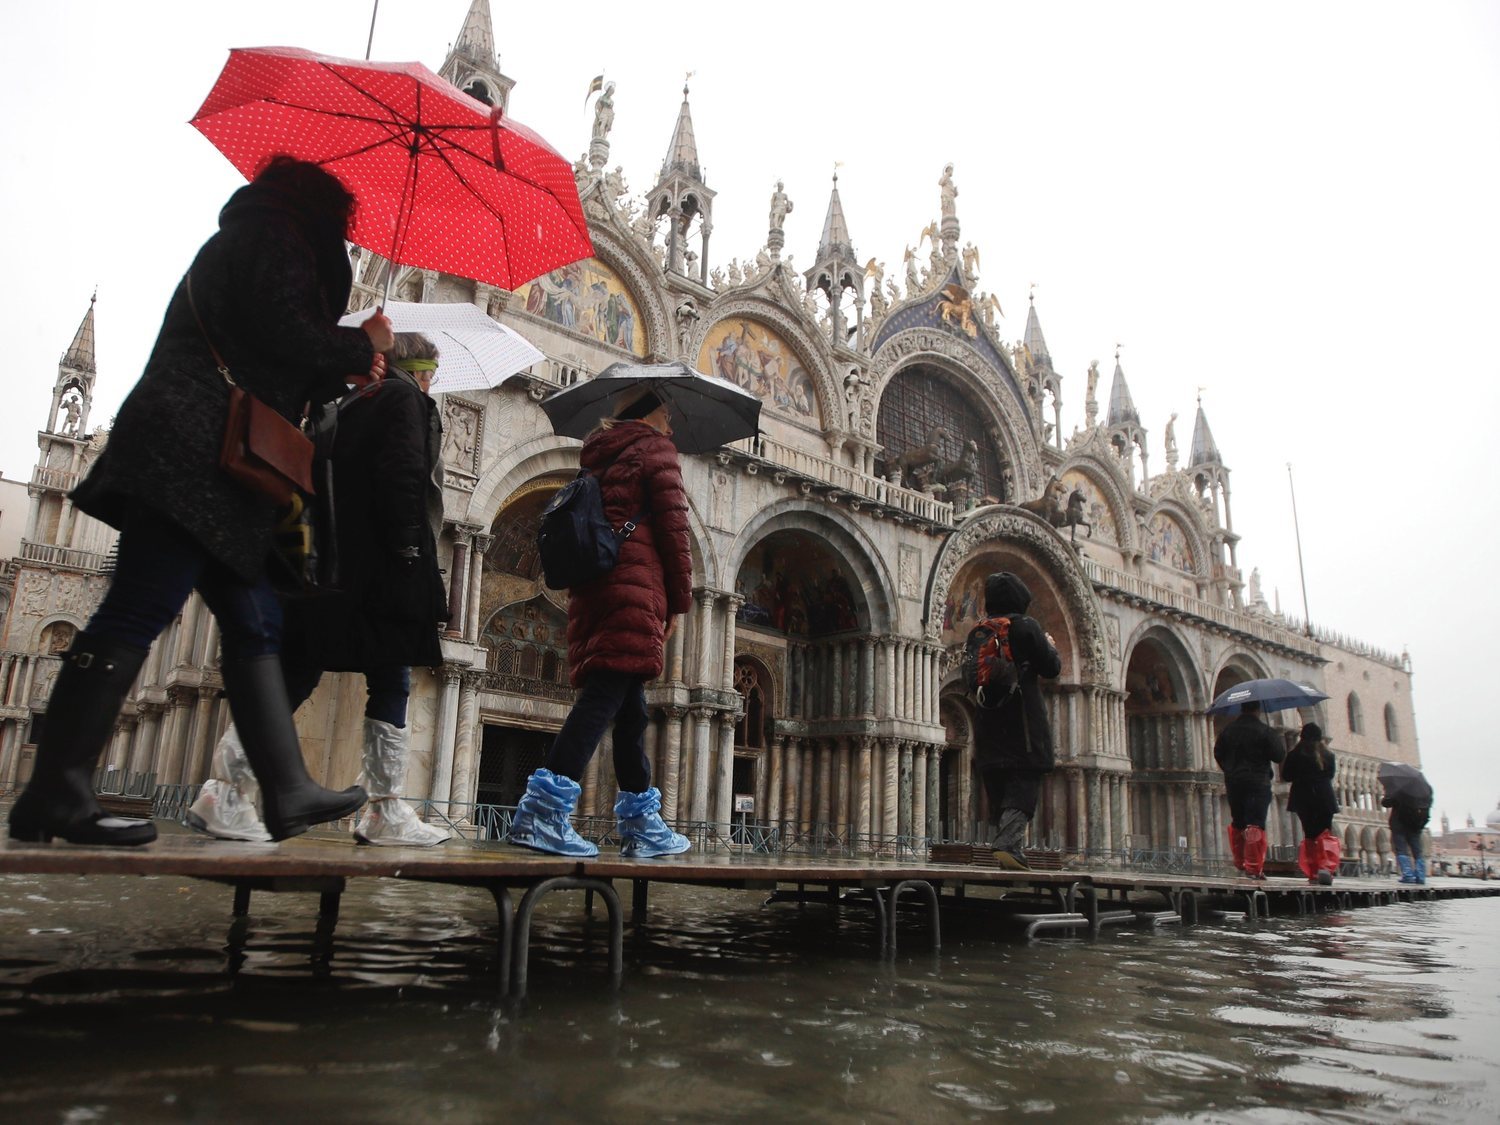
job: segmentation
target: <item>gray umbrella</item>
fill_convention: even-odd
[[[1430,784],[1420,770],[1408,764],[1396,762],[1382,762],[1378,768],[1377,777],[1384,789],[1387,797],[1399,802],[1420,807],[1430,807],[1434,795]]]
[[[1280,678],[1268,678],[1244,681],[1222,692],[1207,709],[1210,714],[1239,714],[1243,703],[1251,701],[1258,702],[1264,712],[1309,707],[1328,698],[1326,694],[1308,685]]]
[[[709,452],[757,433],[761,402],[758,396],[724,380],[704,376],[680,362],[648,365],[621,362],[612,365],[593,378],[555,393],[540,403],[558,435],[584,439],[604,418],[613,417],[619,409],[649,389],[671,407],[673,440],[681,453]]]

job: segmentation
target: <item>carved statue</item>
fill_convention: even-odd
[[[604,184],[607,194],[612,201],[617,201],[628,194],[628,187],[623,172],[623,166],[615,166],[617,167],[605,175]]]
[[[612,82],[608,82],[595,105],[595,116],[592,129],[592,136],[595,141],[605,141],[614,121],[613,96],[616,85]]]
[[[1087,386],[1085,403],[1086,413],[1086,426],[1090,428],[1094,427],[1097,421],[1098,405],[1096,394],[1099,377],[1098,360],[1093,360],[1089,366],[1087,378]]]
[[[946,165],[938,183],[940,190],[941,215],[944,221],[956,219],[956,197],[958,192],[952,176],[954,167],[951,163]]]
[[[756,272],[754,277],[758,278],[762,277],[772,269],[772,260],[767,250],[763,248],[757,252],[755,262]]]
[[[980,255],[978,249],[972,242],[967,242],[962,251],[963,269],[967,280],[971,286],[977,281],[978,277]]]
[[[61,431],[63,435],[78,437],[82,410],[80,399],[71,395],[63,401],[62,410],[65,417]]]
[[[1178,449],[1175,437],[1174,423],[1178,415],[1174,412],[1170,417],[1165,429],[1165,457],[1167,465],[1170,470],[1176,470],[1178,461]]]
[[[736,257],[729,263],[727,274],[731,287],[737,287],[743,284],[745,279],[742,269]]]
[[[1021,509],[1040,516],[1055,528],[1063,526],[1066,515],[1063,497],[1064,487],[1057,475],[1053,474],[1048,479],[1041,495],[1034,499],[1016,505]]]
[[[962,331],[970,338],[977,335],[977,327],[973,314],[973,304],[969,294],[964,288],[953,282],[944,287],[937,309],[941,322]]]
[[[696,324],[700,317],[696,304],[692,297],[688,295],[678,305],[675,312],[679,333],[680,352],[685,355],[689,353]]]
[[[782,231],[785,217],[794,210],[794,204],[785,193],[783,181],[777,180],[776,188],[771,198],[770,211],[770,230]]]
[[[716,290],[722,290],[725,285],[725,279],[723,267],[714,267],[710,272],[710,282],[712,287]]]
[[[921,292],[921,285],[918,275],[918,268],[916,262],[916,252],[911,246],[907,246],[904,257],[906,274],[906,290],[909,295]]]
[[[902,293],[896,280],[894,278],[886,280],[886,291],[889,302],[892,305],[899,304],[903,299]]]

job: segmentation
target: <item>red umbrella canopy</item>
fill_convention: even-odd
[[[401,264],[446,272],[513,289],[549,270],[593,254],[570,163],[534,132],[465,94],[418,63],[387,63],[333,58],[293,47],[233,49],[220,78],[191,122],[249,179],[278,152],[319,164],[338,176],[358,200],[350,240]]]

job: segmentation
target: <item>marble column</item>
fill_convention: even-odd
[[[841,737],[834,740],[837,750],[837,761],[835,791],[835,809],[833,820],[841,836],[846,836],[849,828],[849,821],[851,778],[851,763],[850,742],[848,738]]]
[[[489,546],[493,541],[493,536],[476,532],[471,550],[469,568],[471,575],[468,596],[467,629],[465,636],[471,643],[477,643],[483,623],[480,619],[482,604],[482,584],[485,554]]]
[[[476,794],[477,784],[475,777],[482,729],[478,721],[478,677],[471,673],[461,677],[456,724],[454,760],[449,796],[451,803],[449,816],[456,819],[469,817]]]
[[[734,690],[734,665],[737,612],[744,604],[745,599],[737,594],[731,594],[724,598],[725,607],[723,631],[721,690],[729,692]]]
[[[448,620],[445,630],[447,637],[461,637],[465,621],[465,605],[468,586],[468,567],[469,547],[465,529],[460,525],[450,525],[454,540],[449,579],[448,604]]]
[[[930,838],[935,841],[942,838],[944,830],[941,820],[941,802],[942,772],[941,768],[944,751],[942,746],[935,746],[930,749],[928,757],[927,786],[927,831]]]
[[[929,835],[927,823],[927,768],[932,746],[923,745],[917,747],[912,760],[912,776],[911,780],[912,808],[910,834],[919,839]]]
[[[780,810],[780,820],[793,827],[800,818],[798,812],[798,788],[800,781],[800,761],[801,739],[794,737],[788,737],[785,744],[784,779],[784,795]]]
[[[915,807],[913,790],[914,774],[913,760],[914,744],[905,740],[901,745],[898,766],[898,806],[897,831],[900,836],[907,837],[914,835],[913,818]]]
[[[809,739],[804,742],[801,767],[799,810],[799,823],[803,833],[810,833],[817,816],[815,783],[817,758],[822,752],[822,748],[817,739]]]
[[[427,795],[441,811],[447,812],[447,802],[452,784],[459,698],[460,668],[445,664],[440,671],[440,690],[432,748],[432,771]]]
[[[818,815],[819,821],[827,826],[835,821],[834,811],[833,794],[835,751],[834,739],[823,739],[819,746]]]
[[[887,838],[895,836],[899,830],[899,782],[901,749],[906,743],[896,740],[888,740],[885,744],[884,751],[881,808],[881,832]]]
[[[872,823],[871,816],[873,785],[872,762],[874,739],[868,736],[861,736],[858,741],[857,758],[855,774],[854,817],[854,833],[861,838],[861,843],[867,845]]]
[[[714,713],[710,708],[697,707],[691,710],[694,727],[694,736],[692,770],[693,783],[689,819],[696,821],[705,821],[711,818],[709,800],[711,755],[710,738],[710,723]]]
[[[713,819],[728,832],[732,820],[733,798],[733,785],[735,721],[735,712],[725,711],[719,713],[719,748],[716,795]]]
[[[681,766],[682,722],[686,712],[685,707],[669,706],[663,709],[662,746],[656,783],[662,794],[661,814],[667,821],[678,819],[679,783],[679,771]]]
[[[875,716],[875,693],[876,643],[874,637],[865,637],[860,643],[861,670],[860,679],[860,715],[868,720]]]
[[[698,609],[696,618],[695,643],[695,665],[691,679],[696,686],[706,687],[711,684],[710,649],[712,613],[718,595],[708,589],[700,589],[695,592]]]
[[[784,780],[784,760],[786,737],[777,735],[772,738],[769,754],[766,789],[767,793],[766,805],[759,813],[760,820],[774,824],[781,816]]]

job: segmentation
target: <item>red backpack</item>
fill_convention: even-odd
[[[1009,638],[1011,620],[1007,615],[983,619],[971,630],[966,641],[963,671],[968,692],[979,707],[990,710],[1001,709],[1020,697],[1020,669],[1014,659]]]

